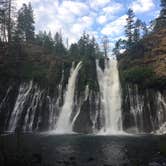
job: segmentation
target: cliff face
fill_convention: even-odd
[[[113,79],[114,71],[110,76],[111,70],[109,60],[100,59],[97,66],[95,57],[82,58],[60,57],[56,57],[50,54],[37,45],[22,45],[21,51],[17,52],[16,56],[9,55],[5,56],[0,55],[0,131],[43,131],[54,130],[63,107],[68,83],[72,72],[80,61],[82,61],[82,66],[78,72],[75,82],[72,87],[75,86],[72,109],[72,113],[70,119],[73,131],[84,133],[95,133],[104,128],[106,121],[111,123],[109,110],[115,108],[119,110],[114,110],[113,115],[120,110],[119,107],[114,107],[115,99],[113,103],[110,97],[117,97],[117,95],[109,94],[113,92],[110,87],[114,83],[116,89],[117,85]],[[115,123],[122,124],[124,130],[128,132],[154,132],[164,126],[166,121],[166,34],[166,30],[161,30],[150,35],[143,39],[128,52],[125,52],[122,56],[118,58],[119,66],[119,70],[122,92],[122,115]],[[105,80],[99,80],[97,67],[100,68],[100,73]],[[105,105],[107,110],[108,114],[104,113]],[[107,93],[106,85],[109,91]],[[115,92],[120,95],[119,91]],[[108,102],[112,104],[111,106]]]
[[[137,130],[144,132],[151,132],[154,130],[158,129],[160,125],[164,123],[166,119],[166,109],[165,105],[166,101],[166,30],[164,29],[158,31],[151,34],[143,39],[129,51],[126,51],[119,59],[119,68],[122,87],[123,95],[123,105],[122,109],[123,111],[124,125],[127,130]],[[133,129],[132,126],[137,126]]]
[[[94,124],[94,118],[98,119],[96,110],[99,106],[99,87],[97,79],[96,66],[96,59],[92,57],[88,59],[73,59],[69,57],[56,57],[46,52],[41,47],[34,45],[24,45],[22,48],[21,53],[16,56],[2,56],[0,66],[0,74],[1,78],[0,85],[0,131],[14,131],[18,130],[25,131],[43,131],[54,130],[63,105],[66,92],[67,85],[73,68],[75,68],[79,61],[82,61],[82,66],[76,79],[76,88],[74,96],[74,101],[71,119],[72,120],[77,117],[74,121],[73,127],[75,131],[87,133],[93,132],[94,128],[100,128],[99,124]],[[95,102],[98,101],[98,104]]]
[[[163,80],[166,76],[166,30],[164,29],[161,30],[153,33],[149,35],[143,39],[137,44],[128,52],[126,52],[119,58],[119,62],[120,70],[126,71],[130,70],[136,67],[140,67],[149,68],[153,71],[157,78],[163,78]]]

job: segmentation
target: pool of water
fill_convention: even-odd
[[[1,136],[1,152],[0,165],[11,165],[24,166],[28,165],[57,166],[149,166],[159,166],[166,165],[166,158],[160,154],[160,150],[159,146],[160,140],[159,136],[151,135],[113,135],[107,136],[97,135],[99,136],[91,135],[80,135],[76,134],[70,135],[59,135],[49,134],[43,133],[45,134],[27,134],[17,135],[13,134]]]

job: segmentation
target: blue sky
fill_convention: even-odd
[[[137,17],[144,21],[148,23],[152,20],[158,16],[160,8],[160,0],[22,0],[17,0],[17,7],[20,8],[22,3],[26,3],[29,1],[31,1],[34,9],[36,31],[43,30],[51,31],[53,34],[56,32],[61,30],[65,38],[69,38],[70,43],[76,42],[84,31],[88,32],[90,35],[94,35],[99,41],[105,34],[108,36],[112,45],[115,41],[124,36],[124,28],[123,28],[126,23],[126,12],[129,7],[134,10]]]

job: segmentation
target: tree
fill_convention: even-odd
[[[126,46],[126,41],[121,39],[119,39],[115,44],[115,46],[113,50],[113,52],[118,58],[121,54],[121,51],[124,50],[125,50]]]
[[[140,39],[140,31],[142,27],[142,23],[140,19],[137,19],[134,25],[134,29],[133,40],[135,43],[139,41]]]
[[[8,16],[7,25],[8,37],[8,41],[10,44],[11,40],[11,11],[12,1],[10,0],[8,0]]]
[[[166,0],[161,0],[161,5],[162,9],[166,9]]]
[[[69,51],[69,55],[73,57],[78,57],[79,55],[79,49],[77,44],[75,43],[73,44],[71,44]]]
[[[148,35],[149,31],[145,22],[142,22],[142,24],[143,36],[144,37]]]
[[[84,32],[78,42],[78,44],[80,56],[87,56],[87,47],[89,43],[89,36],[90,35],[86,34],[86,32]]]
[[[101,53],[99,49],[99,47],[96,41],[95,37],[90,37],[90,35],[84,32],[79,40],[77,46],[78,44],[79,54],[79,55],[86,58],[93,57],[100,55]]]
[[[12,27],[13,19],[12,21],[13,11],[13,0],[1,0],[0,3],[0,41],[6,43],[10,44],[12,39]]]
[[[134,25],[134,21],[135,15],[132,9],[129,9],[127,13],[128,16],[126,20],[127,20],[127,25],[125,27],[125,34],[127,38],[127,46],[129,49],[132,45],[133,41],[133,37]]]
[[[102,44],[105,58],[106,57],[108,57],[109,45],[109,41],[107,36],[104,36],[102,39]]]
[[[28,41],[33,41],[34,39],[34,29],[35,31],[34,25],[33,10],[30,2],[28,5],[24,4],[23,5],[22,7],[18,12],[17,24],[16,35],[17,36],[19,40]]]
[[[59,34],[57,31],[54,37],[54,53],[59,56],[65,56],[67,53],[67,51],[63,43],[63,41],[61,31]]]

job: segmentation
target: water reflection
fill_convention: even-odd
[[[138,137],[134,136],[110,136],[72,135],[33,135],[29,134],[27,135],[22,135],[20,140],[21,144],[20,151],[23,151],[24,156],[28,161],[32,159],[28,157],[30,156],[34,157],[39,156],[42,160],[42,165],[49,166],[132,166],[136,165],[147,166],[154,156],[154,154],[158,153],[158,136],[142,136]],[[7,146],[6,151],[8,150],[10,155],[12,152],[15,156],[15,151],[13,146],[14,144],[15,136],[4,136],[6,141]],[[10,147],[13,147],[13,150],[11,151]]]

